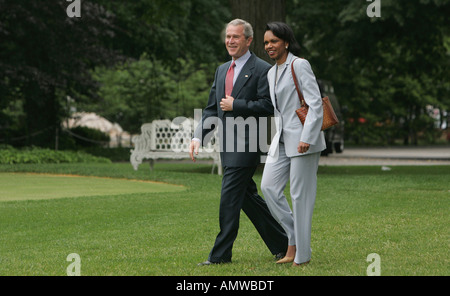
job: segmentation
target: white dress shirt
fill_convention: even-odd
[[[235,65],[234,74],[233,85],[235,84],[236,80],[245,64],[251,56],[250,50],[249,52],[248,50],[245,54],[237,59],[234,60],[236,67]],[[230,65],[231,67],[231,64]]]

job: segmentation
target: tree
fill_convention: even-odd
[[[66,13],[66,2],[60,1],[45,4],[35,1],[9,1],[1,0],[0,5],[0,10],[8,13],[2,13],[0,20],[0,71],[0,107],[11,106],[21,106],[22,119],[15,124],[16,133],[20,135],[26,134],[25,141],[21,144],[51,146],[54,141],[54,136],[60,124],[61,119],[65,114],[65,104],[66,96],[91,89],[93,85],[87,71],[93,64],[105,64],[117,60],[117,56],[114,52],[104,45],[106,40],[113,36],[112,25],[112,18],[101,6],[87,2],[83,2],[82,18],[70,18]],[[9,122],[0,122],[2,129],[0,133],[0,138],[11,132]]]
[[[3,13],[0,17],[0,123],[0,141],[14,141],[13,145],[29,145],[52,146],[62,118],[67,116],[67,96],[73,98],[77,103],[97,109],[95,105],[105,99],[98,96],[97,83],[91,76],[90,70],[102,66],[112,67],[117,63],[139,60],[142,53],[148,52],[152,60],[163,65],[172,73],[176,73],[176,85],[183,83],[184,64],[179,60],[194,60],[193,69],[207,63],[214,67],[217,61],[226,58],[220,33],[230,14],[228,8],[221,3],[226,0],[176,0],[108,1],[110,0],[81,1],[81,18],[69,17],[65,10],[70,3],[65,1],[34,1],[18,0],[12,1],[0,0],[0,9]],[[188,104],[182,97],[182,87],[177,88],[181,91],[170,92],[175,97],[172,102],[180,101]]]
[[[114,122],[119,122],[124,129],[133,133],[138,133],[142,124],[157,119],[163,119],[174,118],[178,116],[193,117],[195,108],[203,107],[208,98],[209,90],[204,66],[196,65],[197,69],[193,71],[195,65],[193,61],[178,60],[182,69],[180,73],[173,72],[160,61],[151,58],[144,53],[138,61],[130,61],[115,65],[115,67],[98,67],[93,72],[93,77],[100,85],[98,93],[99,102],[87,105],[79,104],[78,107],[84,110],[91,110],[105,117]]]
[[[202,108],[207,100],[207,96],[217,64],[228,58],[220,34],[230,17],[229,9],[222,4],[223,0],[184,0],[178,1],[144,0],[142,1],[101,1],[109,10],[115,12],[118,28],[115,46],[129,57],[128,61],[109,68],[98,68],[95,73],[95,81],[99,82],[98,100],[94,101],[85,96],[80,105],[86,110],[95,111],[111,120],[119,122],[124,128],[131,132],[138,132],[141,124],[157,119],[180,116],[193,117],[194,108]],[[124,80],[120,79],[121,75],[128,77]],[[137,81],[145,81],[144,84]]]
[[[99,3],[115,16],[115,30],[114,47],[119,50],[126,56],[137,60],[145,52],[167,65],[176,66],[177,58],[187,59],[188,57],[199,63],[214,63],[223,56],[223,42],[220,38],[220,32],[230,15],[228,7],[224,4],[226,0],[156,0],[122,1],[99,0]]]
[[[252,44],[250,50],[254,52],[259,57],[273,64],[273,62],[268,56],[264,49],[264,35],[266,24],[272,21],[284,21],[286,13],[285,10],[285,0],[249,0],[245,1],[235,0],[230,0],[230,4],[233,18],[241,18],[253,25],[254,35]]]
[[[332,2],[328,1],[296,0],[288,8],[294,29],[303,45],[305,57],[310,59],[318,77],[333,81],[337,95],[348,106],[350,118],[366,118],[365,123],[360,123],[356,120],[347,123],[347,130],[354,140],[360,139],[359,132],[364,129],[365,140],[375,144],[393,144],[395,139],[401,138],[405,144],[411,143],[418,144],[418,135],[433,132],[433,120],[427,115],[426,108],[430,104],[444,110],[450,109],[450,102],[447,94],[450,89],[448,68],[449,64],[449,46],[444,42],[449,35],[446,19],[450,8],[450,0],[424,0],[412,2],[405,0],[381,0],[381,17],[370,18],[366,12],[369,2],[337,0]]]

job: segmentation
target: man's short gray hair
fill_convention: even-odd
[[[245,26],[244,27],[244,35],[247,40],[249,37],[253,37],[253,30],[251,24],[241,19],[234,19],[227,24],[227,28],[230,25],[236,26],[241,25]]]

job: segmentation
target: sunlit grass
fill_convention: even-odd
[[[312,241],[313,256],[310,265],[295,269],[289,265],[277,266],[249,219],[242,213],[239,234],[233,249],[233,263],[217,266],[197,267],[197,263],[206,260],[218,231],[218,214],[221,177],[209,174],[211,166],[195,164],[156,164],[153,173],[144,164],[137,172],[128,164],[73,164],[0,166],[0,172],[35,172],[59,174],[73,174],[128,179],[152,180],[186,186],[182,192],[124,193],[77,197],[40,200],[8,201],[0,202],[0,275],[66,275],[67,255],[74,252],[81,256],[81,275],[365,275],[369,263],[365,260],[370,253],[380,254],[382,275],[449,275],[449,228],[450,166],[422,167],[393,167],[391,171],[381,171],[380,167],[320,167],[316,204],[313,218]],[[257,170],[255,180],[258,185],[261,179],[261,170]]]
[[[113,178],[72,175],[50,174],[22,173],[0,173],[0,201],[17,200],[33,200],[74,197],[104,195],[113,195],[133,193],[174,192],[184,191],[185,187],[179,185],[175,185],[159,182]]]

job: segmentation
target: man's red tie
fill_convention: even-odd
[[[234,61],[233,61],[228,71],[226,76],[225,87],[225,95],[230,96],[233,88],[234,71],[235,63]]]

